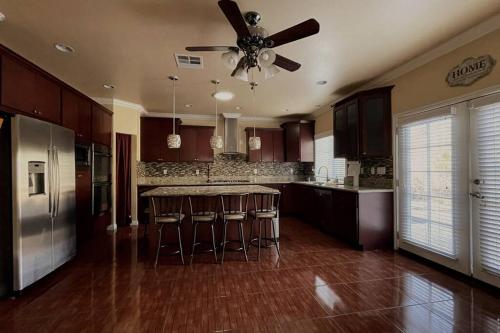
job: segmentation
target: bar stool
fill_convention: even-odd
[[[177,227],[178,245],[178,250],[168,254],[171,255],[180,254],[182,263],[184,266],[184,261],[182,244],[181,233],[181,224],[186,215],[182,213],[183,197],[151,197],[151,205],[155,224],[159,225],[158,232],[159,233],[158,240],[158,244],[155,262],[155,268],[157,265],[161,247],[162,248],[170,245],[174,245],[176,243],[168,243],[166,242],[162,243],[162,236],[164,227],[169,225]]]
[[[233,251],[241,251],[244,253],[245,259],[248,262],[246,247],[244,238],[243,223],[247,218],[248,201],[249,193],[242,193],[244,194],[220,195],[220,199],[222,211],[220,214],[223,224],[222,251],[221,264],[223,264],[226,245],[227,243],[234,242],[240,243],[241,248],[233,249]],[[238,224],[239,232],[239,240],[227,240],[227,227],[229,222],[234,222]]]
[[[249,246],[252,245],[258,247],[258,261],[260,261],[261,248],[266,247],[275,246],[279,257],[280,253],[278,241],[276,237],[275,224],[273,220],[279,217],[279,211],[280,193],[253,193],[254,205],[254,209],[250,210],[249,214],[252,218]],[[259,222],[259,226],[258,228],[259,232],[258,237],[252,239],[254,224],[255,220]],[[271,238],[267,237],[267,221],[270,221],[273,237]],[[262,237],[262,222],[264,222],[265,232],[265,237]],[[263,245],[262,243],[263,238],[267,244]],[[268,240],[272,242],[272,244],[268,244]],[[257,242],[257,245],[254,243]]]
[[[197,228],[199,224],[205,224],[210,225],[212,241],[211,243],[212,249],[205,252],[213,252],[215,260],[217,264],[217,254],[215,236],[214,226],[217,220],[217,216],[218,200],[217,196],[189,196],[188,198],[190,209],[191,220],[193,227],[193,240],[191,252],[190,264],[192,263],[196,246],[207,242],[197,242]]]

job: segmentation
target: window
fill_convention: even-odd
[[[402,239],[436,252],[452,257],[457,255],[455,231],[460,212],[453,197],[457,194],[457,170],[459,166],[457,159],[456,145],[453,139],[453,116],[446,116],[419,121],[402,126],[399,132],[400,189],[400,214],[401,235]]]
[[[319,137],[315,139],[315,174],[318,175],[319,169],[322,166],[326,166],[328,169],[328,177],[331,179],[336,179],[342,182],[345,176],[346,161],[342,158],[333,158],[334,146],[334,138],[332,134],[327,136]],[[326,171],[322,170],[320,176],[325,176],[325,172]]]

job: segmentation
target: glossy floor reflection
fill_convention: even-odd
[[[213,264],[212,254],[196,256],[192,266],[181,266],[178,257],[161,257],[159,267],[153,268],[155,239],[151,236],[149,240],[142,238],[142,229],[122,228],[115,234],[95,238],[79,255],[75,260],[16,299],[0,301],[0,332],[199,332],[222,331],[251,332],[500,332],[500,298],[494,293],[467,284],[416,261],[390,251],[358,252],[311,227],[294,219],[282,219],[281,230],[282,257],[279,261],[273,249],[264,250],[260,263],[256,261],[256,249],[252,247],[247,264],[238,253],[228,253],[224,265]]]

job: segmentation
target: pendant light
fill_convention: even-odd
[[[169,76],[168,78],[172,81],[173,87],[173,107],[172,105],[173,113],[173,120],[172,118],[173,126],[173,133],[168,135],[167,141],[168,147],[169,148],[173,148],[175,149],[180,148],[181,144],[181,139],[180,135],[176,134],[175,131],[176,126],[175,122],[176,122],[175,114],[176,100],[175,101],[176,96],[176,92],[175,88],[176,86],[176,82],[179,78],[176,76]]]
[[[254,118],[253,131],[253,136],[249,138],[248,147],[249,145],[249,150],[257,150],[261,149],[261,138],[256,136],[256,131],[255,120]],[[255,94],[256,88],[258,84],[252,80],[250,83],[251,88],[252,92],[252,106],[254,110],[254,114],[255,112]],[[252,79],[253,77],[253,71],[252,73]]]
[[[217,87],[220,83],[219,79],[210,81],[214,84],[214,92],[212,96],[214,97],[215,101],[215,130],[214,134],[210,139],[210,147],[213,149],[219,149],[223,148],[223,144],[224,144],[222,136],[218,136],[218,99],[215,97],[217,93]]]

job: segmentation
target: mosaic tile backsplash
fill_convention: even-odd
[[[361,163],[360,186],[366,187],[389,188],[393,188],[393,160],[391,156],[386,158],[373,158],[361,159],[360,163]],[[377,174],[377,167],[385,167],[385,175]],[[375,174],[370,173],[374,167]]]
[[[284,162],[248,162],[246,154],[227,155],[223,154],[219,154],[214,157],[214,163],[188,162],[138,162],[137,171],[139,177],[191,177],[196,176],[197,169],[200,176],[208,177],[209,173],[212,179],[221,178],[246,178],[255,176],[254,170],[257,170],[257,176],[274,176],[278,177],[287,176],[305,176],[312,175],[314,163]]]

